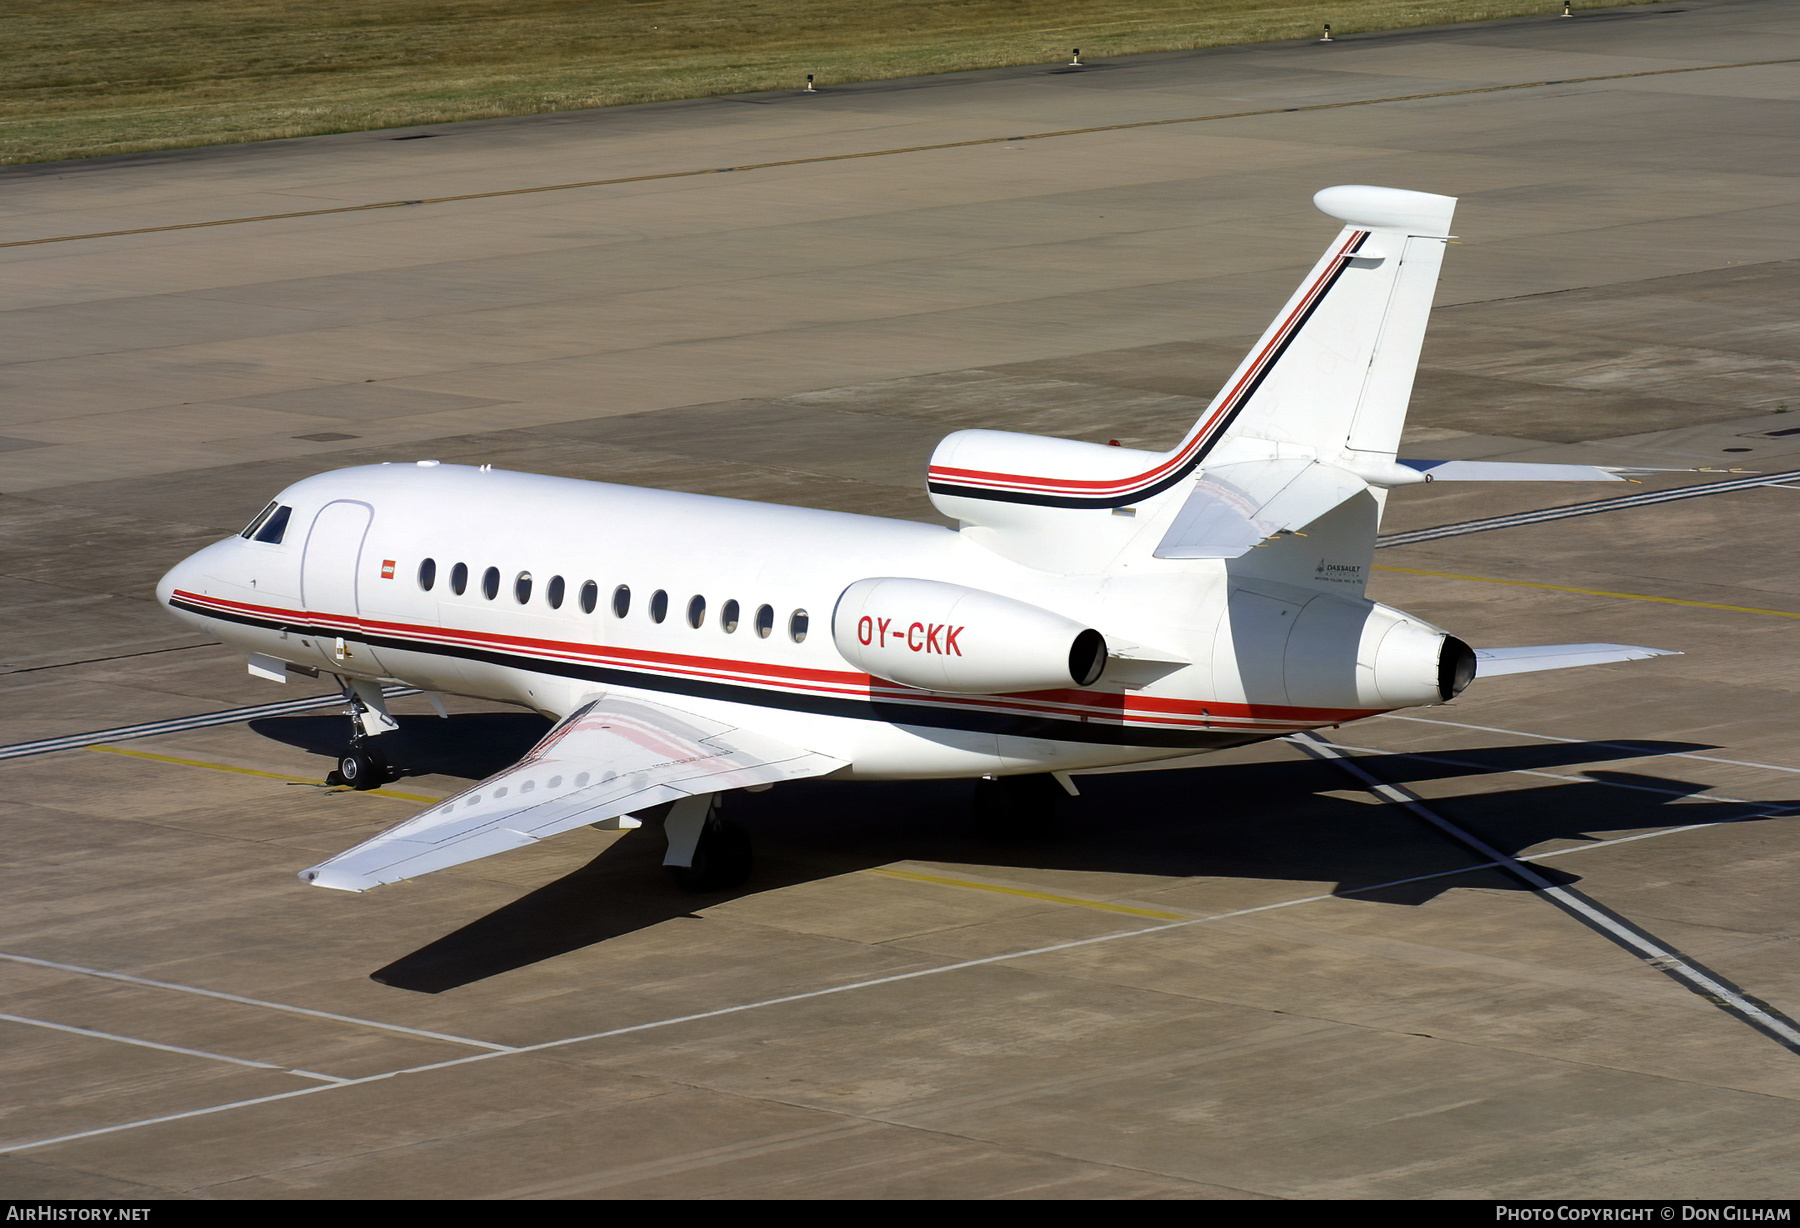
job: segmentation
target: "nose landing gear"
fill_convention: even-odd
[[[398,724],[386,710],[385,699],[378,684],[360,679],[348,679],[337,677],[349,704],[345,714],[351,718],[352,732],[349,749],[339,758],[337,768],[327,775],[325,784],[335,786],[348,786],[357,790],[374,789],[396,778],[396,773],[384,755],[370,743],[373,738],[398,728]]]

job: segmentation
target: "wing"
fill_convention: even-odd
[[[1615,644],[1594,643],[1475,649],[1478,678],[1648,658],[1665,655],[1683,655],[1676,651]]]
[[[844,766],[847,761],[796,747],[744,729],[643,700],[604,696],[587,702],[554,727],[520,762],[376,837],[300,873],[302,879],[317,886],[359,891],[527,845],[555,834],[689,796],[826,774]]]

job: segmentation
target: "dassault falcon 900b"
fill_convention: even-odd
[[[316,885],[359,891],[518,847],[579,826],[638,827],[634,814],[666,807],[667,865],[692,888],[726,886],[748,874],[748,843],[720,815],[723,794],[811,776],[864,780],[977,777],[977,812],[1028,824],[1070,772],[1159,762],[1450,699],[1480,676],[1654,656],[1657,650],[1605,644],[1483,649],[1363,595],[1388,490],[1427,480],[1618,480],[1616,472],[1588,467],[1395,459],[1455,198],[1384,188],[1343,185],[1313,198],[1345,226],[1199,420],[1168,453],[987,430],[951,433],[930,458],[928,495],[957,528],[419,461],[329,472],[289,486],[241,533],[195,554],[164,576],[157,595],[179,616],[247,653],[255,675],[335,675],[348,696],[353,734],[337,775],[360,788],[386,780],[384,682],[523,705],[557,722],[521,762],[300,875]]]

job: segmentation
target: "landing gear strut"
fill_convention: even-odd
[[[346,713],[351,719],[352,733],[349,749],[339,758],[337,768],[326,777],[327,785],[345,785],[358,790],[374,789],[394,779],[395,773],[385,756],[370,743],[374,737],[398,728],[398,724],[386,710],[385,699],[378,684],[364,680],[337,678],[349,703]]]
[[[689,797],[674,804],[664,822],[669,847],[663,863],[677,884],[687,891],[710,892],[737,886],[747,880],[753,867],[750,840],[743,828],[723,817],[720,794]]]

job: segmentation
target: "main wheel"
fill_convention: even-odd
[[[1046,774],[984,778],[976,782],[972,805],[975,830],[983,836],[995,840],[1015,841],[1046,834],[1054,824],[1057,801],[1065,794],[1054,778]]]
[[[677,884],[685,890],[696,892],[712,892],[738,886],[748,879],[753,868],[751,845],[747,832],[739,825],[716,815],[707,819],[690,865],[686,867],[667,867]]]

